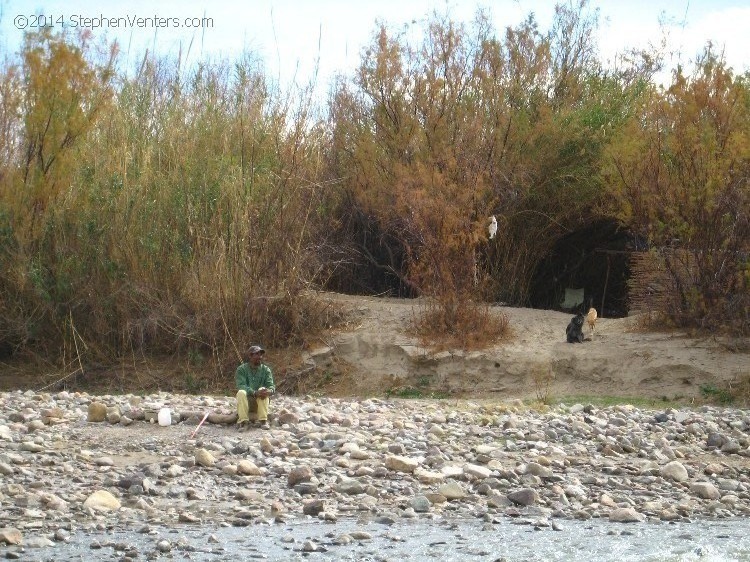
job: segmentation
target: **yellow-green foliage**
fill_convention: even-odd
[[[551,35],[542,35],[532,17],[499,39],[481,12],[471,29],[435,15],[431,20],[422,43],[414,47],[405,35],[380,27],[352,82],[340,84],[331,103],[335,174],[345,178],[341,225],[359,242],[360,255],[375,256],[386,238],[394,241],[384,264],[417,292],[479,294],[495,299],[523,303],[537,262],[563,232],[580,226],[591,216],[601,191],[597,172],[605,135],[621,124],[626,96],[617,78],[608,78],[600,69],[589,47],[596,16],[585,12],[585,3],[576,10],[559,8]],[[499,236],[489,242],[486,226],[492,214],[498,216]]]
[[[676,70],[671,86],[665,91],[653,90],[641,98],[637,111],[611,145],[604,172],[611,196],[610,209],[646,239],[657,249],[672,283],[672,298],[668,299],[669,310],[662,311],[677,325],[713,329],[722,328],[747,333],[750,328],[750,160],[750,93],[747,76],[734,76],[719,57],[708,47],[692,76],[686,76],[681,69]]]
[[[71,348],[74,333],[86,344],[77,351],[104,358],[140,350],[169,352],[192,347],[208,349],[217,357],[232,357],[250,341],[279,344],[301,338],[310,320],[302,289],[311,278],[310,265],[303,254],[310,237],[309,213],[318,205],[319,144],[307,117],[304,92],[286,94],[272,88],[254,60],[245,57],[234,64],[203,64],[185,71],[178,61],[145,57],[140,66],[113,79],[114,49],[104,61],[82,37],[76,41],[47,33],[28,36],[20,64],[7,63],[2,87],[15,94],[16,109],[3,114],[6,138],[17,145],[4,159],[0,200],[0,231],[4,237],[2,279],[5,312],[0,319],[0,338],[16,347],[31,345],[51,352]]]
[[[682,302],[673,319],[705,327],[728,323],[748,333],[750,117],[748,76],[735,76],[709,51],[692,77],[678,71],[665,91],[649,83],[658,61],[650,52],[623,68],[605,69],[595,57],[596,12],[584,1],[556,9],[551,31],[542,33],[533,17],[498,34],[481,12],[472,26],[461,26],[437,14],[429,18],[421,42],[410,41],[410,35],[379,26],[354,75],[333,84],[327,114],[319,113],[307,88],[279,89],[250,54],[230,62],[196,64],[145,55],[136,68],[120,68],[116,46],[94,44],[88,35],[29,34],[20,53],[3,61],[0,70],[0,354],[27,349],[54,359],[109,360],[138,352],[211,357],[218,369],[237,360],[239,350],[251,341],[272,345],[300,342],[320,317],[303,289],[331,274],[344,290],[373,291],[367,271],[387,272],[414,293],[432,296],[428,310],[438,330],[473,345],[485,322],[488,300],[524,305],[536,266],[561,235],[603,216],[614,217],[644,236],[653,247],[678,247],[688,266],[672,263]],[[498,236],[490,241],[486,231],[489,215],[498,216]],[[499,319],[498,330],[508,332],[507,319]]]
[[[22,81],[18,86],[20,93],[20,109],[23,120],[23,135],[19,160],[22,184],[14,186],[15,204],[13,208],[14,216],[18,221],[17,234],[29,244],[39,236],[39,228],[43,227],[42,215],[50,204],[65,196],[70,186],[68,178],[75,170],[79,141],[92,129],[100,112],[106,109],[112,94],[111,84],[116,48],[109,49],[105,59],[93,64],[86,60],[87,53],[93,49],[89,44],[90,39],[86,33],[79,34],[75,41],[67,41],[65,37],[53,35],[49,28],[44,28],[38,32],[26,34],[22,62]]]

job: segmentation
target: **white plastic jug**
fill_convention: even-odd
[[[160,426],[171,426],[171,412],[169,408],[161,408],[158,413],[158,422]]]

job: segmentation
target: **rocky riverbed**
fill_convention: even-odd
[[[566,521],[605,521],[612,524],[722,520],[750,515],[750,413],[746,410],[705,406],[693,409],[642,410],[629,406],[598,408],[589,405],[557,406],[542,410],[511,402],[350,399],[279,396],[273,400],[271,429],[235,430],[233,397],[150,395],[93,396],[85,393],[16,392],[0,393],[0,544],[10,559],[37,547],[53,550],[82,532],[128,529],[148,535],[155,528],[229,529],[276,522],[321,521],[330,524],[328,549],[370,539],[369,524],[393,526],[420,521],[472,520],[489,526],[514,522],[549,531],[564,529]],[[163,536],[140,548],[119,544],[122,559],[157,558],[180,547]],[[289,535],[290,549],[314,553],[321,545]],[[155,414],[163,406],[171,409],[172,425],[159,426]],[[87,548],[102,548],[102,539],[93,539]],[[195,430],[207,413],[207,422]]]

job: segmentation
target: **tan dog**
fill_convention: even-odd
[[[589,310],[586,316],[586,321],[591,330],[591,338],[593,338],[595,325],[597,320],[597,313],[596,309],[592,307]]]

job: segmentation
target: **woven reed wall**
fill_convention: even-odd
[[[695,277],[695,269],[696,265],[694,256],[689,251],[670,249],[660,249],[644,252],[634,252],[630,259],[631,274],[628,283],[628,300],[630,313],[679,311],[682,307],[680,300],[685,288],[691,286]]]

